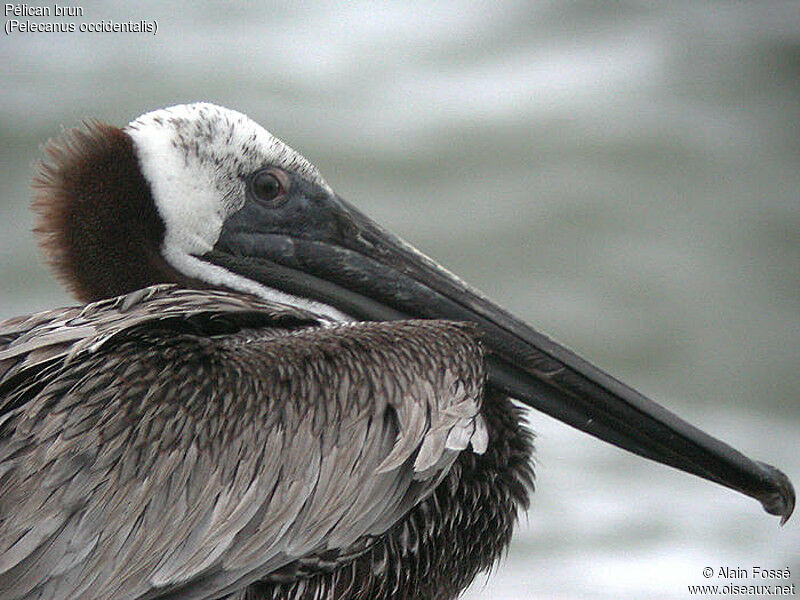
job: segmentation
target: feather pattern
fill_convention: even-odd
[[[308,312],[235,293],[156,286],[106,301],[18,318],[0,324],[0,587],[3,598],[219,598],[299,562],[331,561],[366,553],[382,535],[433,493],[463,450],[486,451],[488,433],[480,411],[484,380],[482,351],[471,326],[441,321],[331,324]]]

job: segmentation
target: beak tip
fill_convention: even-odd
[[[767,477],[770,482],[770,491],[764,494],[759,498],[765,511],[770,514],[782,517],[779,525],[783,526],[788,521],[794,510],[796,497],[794,489],[792,484],[788,477],[780,470],[766,463],[758,461],[758,465],[763,468]]]

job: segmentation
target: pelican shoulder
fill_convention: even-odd
[[[291,568],[292,563],[324,555],[329,563],[338,554],[350,561],[433,492],[463,449],[485,450],[488,435],[480,412],[484,378],[482,351],[472,326],[442,321],[415,321],[308,326],[314,315],[239,294],[159,286],[84,307],[52,311],[0,325],[0,382],[5,398],[0,434],[1,514],[14,510],[15,520],[0,521],[0,585],[10,598],[23,598],[34,591],[42,597],[126,598],[178,592],[184,598],[213,597]],[[79,583],[79,573],[89,570],[98,576]]]

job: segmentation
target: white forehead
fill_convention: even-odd
[[[162,152],[168,144],[186,160],[198,160],[212,163],[220,161],[231,170],[240,167],[248,168],[261,166],[265,163],[272,164],[297,173],[310,181],[328,187],[317,170],[307,159],[261,126],[242,113],[209,103],[194,103],[174,106],[146,113],[130,123],[124,130],[142,147],[161,147]]]
[[[161,249],[163,257],[179,271],[191,277],[258,295],[276,301],[297,305],[336,320],[346,320],[346,316],[335,309],[312,301],[297,298],[254,282],[197,258],[212,250],[218,239],[226,218],[241,208],[246,200],[246,179],[252,172],[269,165],[278,166],[332,192],[315,167],[301,155],[242,113],[207,103],[197,103],[170,107],[144,114],[123,129],[132,138],[141,171],[149,185],[154,202],[165,226],[164,240]]]
[[[165,247],[193,254],[201,254],[210,250],[216,242],[225,219],[244,205],[246,176],[267,164],[279,166],[325,188],[330,189],[315,167],[301,155],[242,113],[207,103],[196,103],[176,106],[147,113],[130,123],[124,130],[133,139],[142,172],[150,185],[154,201],[166,227]]]

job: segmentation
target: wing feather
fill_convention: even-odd
[[[485,427],[479,412],[484,376],[481,350],[470,327],[439,321],[321,325],[308,313],[235,294],[160,286],[81,308],[59,310],[0,323],[0,585],[6,598],[198,598],[219,597],[303,561],[358,554],[433,491],[461,450],[485,447]]]

